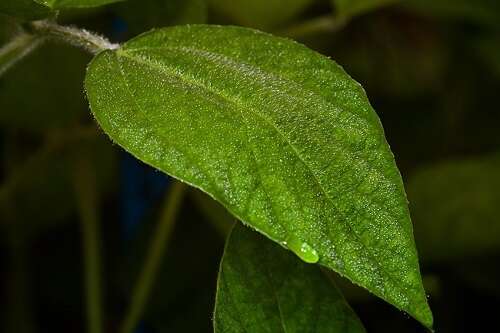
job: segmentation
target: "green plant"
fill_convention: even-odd
[[[56,9],[99,6],[113,0],[63,0],[59,1],[3,0],[0,11],[19,19],[23,30],[0,50],[0,73],[5,72],[27,54],[48,40],[55,40],[82,48],[94,56],[87,68],[85,89],[92,113],[100,127],[113,141],[142,161],[181,181],[172,188],[144,270],[133,295],[130,309],[122,327],[123,332],[133,331],[146,303],[161,254],[169,235],[186,183],[203,191],[220,203],[239,220],[266,237],[237,225],[228,238],[219,276],[214,322],[215,332],[364,332],[363,327],[324,270],[333,270],[415,318],[431,330],[433,321],[422,283],[405,192],[401,178],[378,117],[370,104],[362,87],[333,61],[296,42],[251,29],[231,26],[189,25],[151,30],[120,45],[85,30],[58,24]],[[88,160],[93,152],[90,148],[84,156],[71,156],[70,163],[77,165],[72,177],[82,218],[86,253],[89,331],[100,332],[103,328],[100,301],[99,263],[97,254],[99,234],[96,206],[97,181]],[[368,6],[345,11],[342,20],[375,5],[372,0]],[[283,21],[308,2],[298,1],[284,14]],[[268,26],[267,17],[250,25]],[[295,252],[295,258],[282,248]]]

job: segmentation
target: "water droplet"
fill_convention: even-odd
[[[287,239],[288,248],[296,254],[299,258],[308,263],[317,263],[319,259],[319,255],[315,249],[305,242],[302,241],[294,236],[292,236]]]

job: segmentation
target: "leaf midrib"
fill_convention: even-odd
[[[150,49],[164,50],[169,51],[178,51],[193,55],[202,57],[207,60],[215,63],[215,56],[222,60],[226,68],[238,72],[236,65],[240,64],[226,56],[204,50],[200,50],[188,47],[158,46],[153,47],[149,47],[125,49],[118,50],[118,52],[135,61],[169,74],[180,77],[185,82],[208,91],[226,101],[249,110],[253,113],[259,116],[277,130],[280,131],[273,122],[272,120],[266,117],[249,107],[243,106],[236,100],[231,99],[231,97],[223,94],[207,86],[203,82],[199,82],[192,77],[185,77],[178,73],[167,70],[167,66],[162,67],[161,64],[151,61],[141,55],[137,56],[132,53]],[[285,76],[281,76],[275,73],[264,72],[261,69],[246,63],[242,64],[253,72],[258,72],[259,75],[267,77],[274,81],[284,81],[289,85],[293,85],[295,89],[304,92],[303,96],[313,95],[332,110],[337,110],[339,108],[313,90],[305,89],[293,80]],[[357,156],[353,154],[348,156],[349,158],[358,157],[362,160],[363,166],[367,168],[369,172],[377,173],[387,185],[392,183],[384,173],[369,163],[369,160],[363,156]],[[338,119],[341,112],[346,112],[367,122],[363,126],[363,132],[364,136],[373,135],[367,132],[370,126],[369,121],[365,114],[361,114],[353,113],[349,110],[341,110],[337,116]],[[391,211],[388,212],[387,207],[383,207],[391,216],[390,217],[404,230],[403,226],[399,222],[399,215]],[[343,149],[339,151],[343,154],[353,150],[341,141],[336,143]],[[280,93],[291,99],[297,99],[296,97],[285,92],[280,91]],[[361,128],[355,128],[348,124],[343,124],[343,128],[359,129]],[[293,146],[285,134],[281,133],[286,142]],[[369,197],[368,198],[369,203],[378,206],[380,206]],[[341,89],[336,88],[336,92],[349,90],[349,88]],[[308,169],[310,166],[302,159]],[[357,87],[350,87],[356,90]],[[300,155],[296,148],[296,153]],[[314,173],[312,168],[310,172]],[[352,186],[356,190],[356,186]],[[330,164],[325,167],[330,167]]]
[[[205,85],[201,82],[195,80],[191,77],[186,77],[176,72],[171,70],[166,66],[161,66],[157,63],[151,61],[146,58],[128,53],[127,50],[121,49],[115,53],[118,58],[123,57],[156,70],[169,76],[174,76],[189,84],[210,92],[232,104],[239,108],[247,109],[270,125],[290,147],[294,152],[296,156],[301,162],[312,176],[318,187],[323,193],[326,199],[332,203],[332,207],[335,207],[331,198],[320,182],[315,174],[308,164],[306,163],[292,143],[284,135],[276,126],[275,124],[264,116],[252,109],[242,105],[236,100],[231,99],[229,96],[224,95],[210,87]],[[405,295],[410,295],[405,292],[407,288],[413,291],[414,295],[420,295],[410,284],[405,287],[399,287],[397,282],[400,282],[381,266],[368,248],[368,246],[362,242],[360,237],[354,232],[350,224],[343,217],[341,220],[348,229],[350,233],[365,250],[368,258],[378,268],[380,272],[384,273],[387,280],[391,281],[394,288],[399,290]],[[381,291],[376,291],[381,295],[386,295]],[[398,307],[397,303],[393,304]]]

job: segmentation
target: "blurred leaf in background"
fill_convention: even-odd
[[[473,159],[449,161],[423,168],[414,174],[408,183],[407,190],[414,223],[414,232],[421,256],[423,260],[433,260],[456,259],[500,252],[500,221],[498,211],[500,204],[500,155],[495,155]]]

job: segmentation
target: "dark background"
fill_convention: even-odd
[[[343,19],[342,12],[327,1],[306,1],[297,11],[286,1],[247,1],[246,7],[220,0],[140,0],[131,0],[97,9],[62,13],[60,21],[97,31],[119,43],[151,28],[186,23],[209,23],[246,25],[297,39],[341,64],[352,77],[363,85],[382,122],[406,184],[424,282],[434,314],[436,332],[466,332],[495,331],[500,307],[500,217],[500,109],[500,2],[493,0],[410,0],[403,5],[396,2]],[[0,332],[84,332],[85,326],[81,233],[74,186],[75,167],[82,156],[89,159],[96,177],[102,238],[102,253],[107,331],[116,331],[125,310],[170,182],[166,176],[143,165],[109,141],[93,122],[85,100],[82,83],[89,56],[82,51],[51,42],[37,50],[0,78]],[[228,228],[233,221],[219,206],[197,191],[190,190],[187,194],[148,307],[138,332],[210,332],[217,270]],[[339,278],[339,285],[369,332],[425,332],[418,323],[389,305]],[[16,30],[9,19],[0,16],[0,41],[6,41]]]

